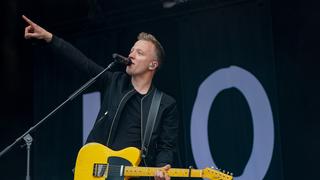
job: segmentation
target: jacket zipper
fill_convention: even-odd
[[[107,142],[107,146],[109,146],[109,142],[110,138],[114,123],[115,119],[117,116],[120,106],[121,105],[123,100],[124,100],[127,95],[134,91],[134,89],[132,89],[132,90],[126,93],[123,97],[118,105],[115,115],[112,122],[108,137]]]

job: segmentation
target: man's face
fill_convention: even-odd
[[[129,56],[129,57],[132,61],[132,64],[126,67],[126,71],[129,75],[134,76],[138,75],[142,75],[151,70],[153,69],[149,65],[156,62],[155,57],[155,48],[153,44],[153,43],[150,42],[145,40],[138,40],[134,45],[131,50]]]

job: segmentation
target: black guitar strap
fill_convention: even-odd
[[[145,131],[143,137],[141,157],[142,157],[144,160],[146,156],[148,151],[148,147],[151,140],[152,133],[154,128],[157,117],[158,112],[159,110],[160,104],[162,97],[163,93],[157,89],[156,88],[154,93],[149,111],[147,122],[145,127]]]

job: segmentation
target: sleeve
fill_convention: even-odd
[[[69,43],[58,37],[54,35],[51,42],[48,44],[49,48],[54,54],[62,57],[68,61],[69,62],[76,68],[90,78],[95,76],[101,72],[104,68],[100,66],[87,57],[79,50]],[[103,84],[103,82],[107,82],[111,79],[112,73],[107,71],[103,76],[98,79],[99,83],[99,84]]]
[[[155,164],[156,166],[160,167],[164,166],[168,164],[172,165],[177,146],[178,131],[179,121],[178,112],[177,107],[175,102],[174,104],[170,105],[166,111],[165,109],[163,116],[162,123],[160,126],[160,130],[159,139],[157,143],[157,146]]]

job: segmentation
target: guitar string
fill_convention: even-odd
[[[136,168],[132,166],[126,166],[133,169],[132,171],[134,172],[138,172],[143,173],[143,172],[147,174],[155,172],[158,169],[162,169],[160,168],[154,167],[150,168],[144,167],[138,167],[139,169],[137,170],[133,170]],[[120,170],[121,166],[117,165],[109,165],[108,171],[108,175],[112,176],[113,175],[118,176],[120,174]],[[183,174],[187,175],[188,171],[187,171],[184,169],[174,169],[178,171],[182,171],[183,173]],[[152,172],[150,172],[150,169],[152,169]],[[145,170],[138,170],[140,169],[144,169]],[[148,171],[149,168],[149,173]],[[152,176],[151,174],[150,176]],[[184,177],[186,177],[185,175]]]
[[[113,175],[118,176],[120,173],[121,166],[119,165],[108,165],[109,166],[108,169],[108,175],[113,176]],[[139,170],[135,170],[134,172],[139,172]],[[131,166],[130,166],[130,168],[135,168]],[[155,171],[157,168],[154,168]],[[138,168],[142,168],[144,167],[140,167]],[[107,165],[103,165],[106,166],[107,166]],[[141,169],[140,172],[142,171]]]
[[[119,176],[120,174],[121,165],[109,165],[111,164],[107,165],[106,164],[102,166],[105,171],[108,169],[108,172],[107,174],[110,176]],[[140,169],[137,170],[133,170],[136,168],[132,166],[125,166],[123,167],[128,167],[134,169],[130,171],[137,172],[143,173],[143,172],[148,174],[149,173],[151,173],[150,170],[151,168],[153,172],[152,173],[157,170],[157,169],[161,169],[162,168],[152,167],[153,168],[148,167],[148,168],[146,167],[136,167]],[[184,169],[176,169],[174,170],[181,171],[185,174],[189,172]],[[145,170],[140,170],[143,169]],[[149,172],[148,171],[149,168]],[[108,168],[107,167],[108,165]]]

